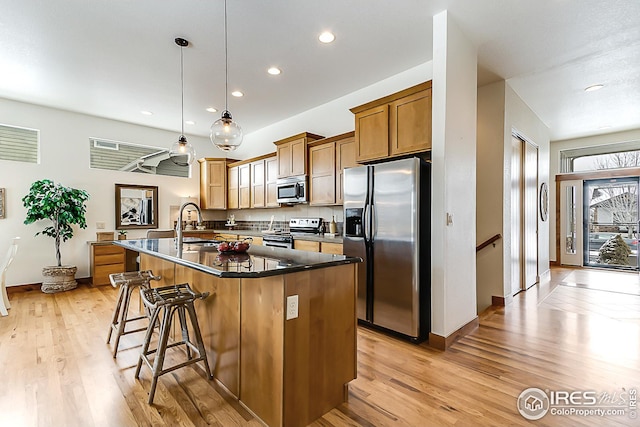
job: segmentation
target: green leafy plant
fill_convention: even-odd
[[[125,235],[127,234],[127,230],[119,230],[118,233],[120,235]]]
[[[60,241],[66,241],[73,237],[73,224],[77,224],[81,228],[87,228],[85,216],[86,210],[85,202],[89,199],[89,194],[85,191],[63,186],[47,179],[43,179],[32,183],[28,194],[22,198],[23,205],[27,210],[27,215],[24,224],[29,224],[41,220],[50,220],[54,223],[35,235],[43,234],[55,238],[57,265],[61,267]]]

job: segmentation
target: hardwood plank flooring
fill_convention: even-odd
[[[588,390],[613,394],[640,388],[640,296],[598,290],[619,282],[631,289],[638,280],[638,274],[562,268],[553,268],[550,280],[516,296],[510,306],[492,308],[481,314],[479,328],[461,339],[445,353],[423,345],[414,345],[366,328],[358,330],[358,378],[350,383],[348,401],[311,424],[316,427],[368,426],[494,426],[498,425],[583,426],[639,426],[640,420],[623,416],[591,417],[547,415],[534,423],[523,418],[516,408],[517,397],[525,388],[536,387],[546,390]],[[0,364],[2,368],[0,392],[0,426],[261,426],[258,421],[213,381],[208,381],[199,366],[190,366],[160,377],[154,405],[146,404],[150,382],[150,371],[143,366],[140,381],[133,378],[142,334],[124,335],[116,360],[111,357],[111,347],[105,341],[116,296],[114,288],[81,286],[75,290],[50,296],[36,291],[10,293],[12,308],[8,317],[0,318]],[[176,352],[169,356],[170,362],[181,355]]]

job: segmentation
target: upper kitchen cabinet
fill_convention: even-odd
[[[309,146],[310,192],[309,205],[338,205],[343,203],[343,171],[347,168],[357,166],[355,159],[354,131],[313,142]]]
[[[228,168],[228,185],[227,189],[228,193],[228,209],[239,209],[239,170],[238,166],[233,166]]]
[[[277,160],[275,152],[269,154],[233,163],[229,165],[228,174],[228,201],[229,209],[261,208],[270,207],[278,207],[276,192],[277,170]]]
[[[277,178],[277,158],[274,152],[266,155],[250,159],[251,177],[250,206],[252,208],[279,207],[277,200],[276,184]]]
[[[266,190],[265,185],[265,162],[263,158],[262,160],[257,160],[250,163],[251,186],[250,197],[250,208],[262,208],[266,206],[265,199]]]
[[[265,207],[278,207],[280,206],[277,200],[277,189],[278,167],[278,159],[276,155],[272,156],[264,160],[265,166]]]
[[[292,176],[305,175],[308,173],[307,166],[307,143],[324,137],[310,133],[305,132],[275,142],[278,162],[278,178],[284,178]]]
[[[245,161],[229,164],[228,173],[228,185],[227,189],[228,199],[228,209],[244,209],[250,207],[251,175],[251,164]]]
[[[355,116],[355,137],[356,159],[360,163],[387,158],[431,150],[431,111],[432,107],[431,80],[388,96],[351,109]]]
[[[227,181],[228,177],[227,172],[228,164],[236,161],[232,159],[220,158],[205,158],[199,159],[200,167],[200,205],[201,209],[216,209],[223,210],[227,209]]]

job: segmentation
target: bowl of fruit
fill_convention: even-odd
[[[251,242],[250,238],[238,241],[223,241],[218,244],[217,250],[222,253],[245,253],[249,249]]]

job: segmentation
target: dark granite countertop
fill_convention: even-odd
[[[162,239],[147,239],[114,241],[113,244],[135,251],[148,254],[154,256],[219,277],[244,277],[249,278],[271,276],[292,273],[305,270],[323,268],[352,263],[362,262],[361,258],[313,252],[254,245],[245,254],[223,254],[217,251],[216,247],[210,243],[183,243],[181,254],[176,247],[175,239],[170,238]]]

